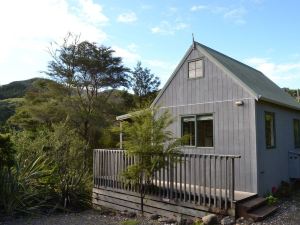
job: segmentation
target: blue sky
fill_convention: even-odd
[[[146,66],[159,76],[164,84],[191,43],[193,33],[197,41],[259,69],[281,87],[300,88],[300,1],[294,0],[281,1],[275,0],[208,1],[204,0],[192,1],[158,0],[154,1],[130,0],[42,0],[12,0],[0,2],[0,25],[1,29],[0,42],[0,85],[16,80],[28,79],[32,77],[43,76],[39,71],[45,70],[50,59],[47,49],[51,41],[60,42],[65,35],[69,32],[80,34],[82,38],[109,46],[116,50],[116,55],[123,57],[125,64],[132,69],[138,60],[142,61],[142,65]]]

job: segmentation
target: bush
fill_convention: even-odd
[[[24,131],[14,134],[12,139],[14,144],[6,145],[5,150],[0,152],[11,152],[10,156],[5,158],[8,166],[4,167],[0,167],[0,210],[6,214],[25,213],[41,213],[54,210],[76,210],[89,207],[91,206],[91,197],[92,183],[91,170],[88,163],[84,158],[85,147],[84,143],[75,132],[64,124],[60,123],[52,126],[49,128],[41,127],[35,132]],[[17,151],[7,150],[9,148],[18,150]]]

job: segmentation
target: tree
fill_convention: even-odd
[[[49,62],[47,74],[58,81],[58,82],[75,91],[71,97],[73,109],[79,112],[79,117],[73,121],[80,128],[79,133],[90,145],[92,133],[95,117],[100,117],[100,114],[105,114],[105,106],[114,89],[121,87],[129,87],[130,84],[128,75],[129,69],[124,66],[120,57],[113,56],[114,51],[109,47],[99,46],[95,43],[91,43],[87,41],[79,42],[79,38],[70,34],[65,39],[63,45],[54,50],[50,50],[52,57],[52,61]]]
[[[173,121],[168,112],[166,111],[159,113],[157,109],[146,109],[132,117],[132,122],[123,122],[123,132],[126,138],[124,142],[124,148],[128,156],[134,156],[137,158],[137,162],[133,165],[129,166],[123,175],[127,180],[138,186],[141,198],[141,210],[143,213],[143,201],[148,188],[150,185],[155,173],[161,169],[176,162],[177,157],[180,152],[177,147],[181,144],[182,138],[178,139],[173,137],[172,132],[168,131],[168,127]]]
[[[150,69],[146,68],[148,67],[143,68],[140,61],[138,61],[136,66],[132,72],[132,88],[134,92],[138,97],[139,107],[143,107],[143,106],[147,101],[151,101],[156,96],[154,95],[158,90],[158,88],[160,84],[160,81],[158,77],[151,73]]]

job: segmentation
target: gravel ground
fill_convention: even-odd
[[[0,220],[0,225],[117,225],[122,224],[122,222],[130,219],[120,215],[104,215],[95,210],[89,210],[82,212],[78,213],[60,214],[56,214],[49,216],[42,216],[30,218],[26,217],[26,218],[11,219],[7,218],[1,222],[1,217]],[[139,225],[157,225],[158,222],[143,218],[139,217],[133,219],[140,221]]]
[[[265,224],[276,225],[300,225],[300,192],[294,196],[293,198],[282,201],[279,205],[279,208],[275,214],[266,219],[260,223],[255,223],[265,225]]]
[[[122,224],[122,222],[130,219],[118,213],[111,212],[107,212],[101,213],[100,211],[92,210],[88,210],[83,212],[78,213],[58,214],[54,214],[50,216],[29,217],[21,218],[0,218],[0,225],[117,225]],[[238,224],[250,225],[248,224],[257,225],[300,225],[300,192],[293,197],[293,198],[281,201],[279,204],[279,208],[274,215],[273,215],[261,222],[253,223],[249,221],[242,221]],[[139,216],[133,220],[139,220],[139,225],[158,225],[161,223]]]

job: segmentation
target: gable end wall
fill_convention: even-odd
[[[241,159],[237,161],[235,169],[236,179],[236,188],[242,191],[257,192],[257,172],[256,147],[255,98],[249,92],[236,82],[234,81],[232,77],[220,68],[212,61],[198,50],[193,50],[178,70],[173,79],[157,101],[156,106],[169,110],[174,117],[175,121],[170,128],[177,137],[181,137],[181,117],[190,114],[201,114],[212,113],[214,117],[214,148],[183,147],[183,151],[191,153],[208,154],[226,154],[241,155]],[[199,58],[204,58],[204,78],[187,79],[188,71],[188,61],[193,60]],[[241,100],[245,103],[242,107],[235,104],[236,100]]]

